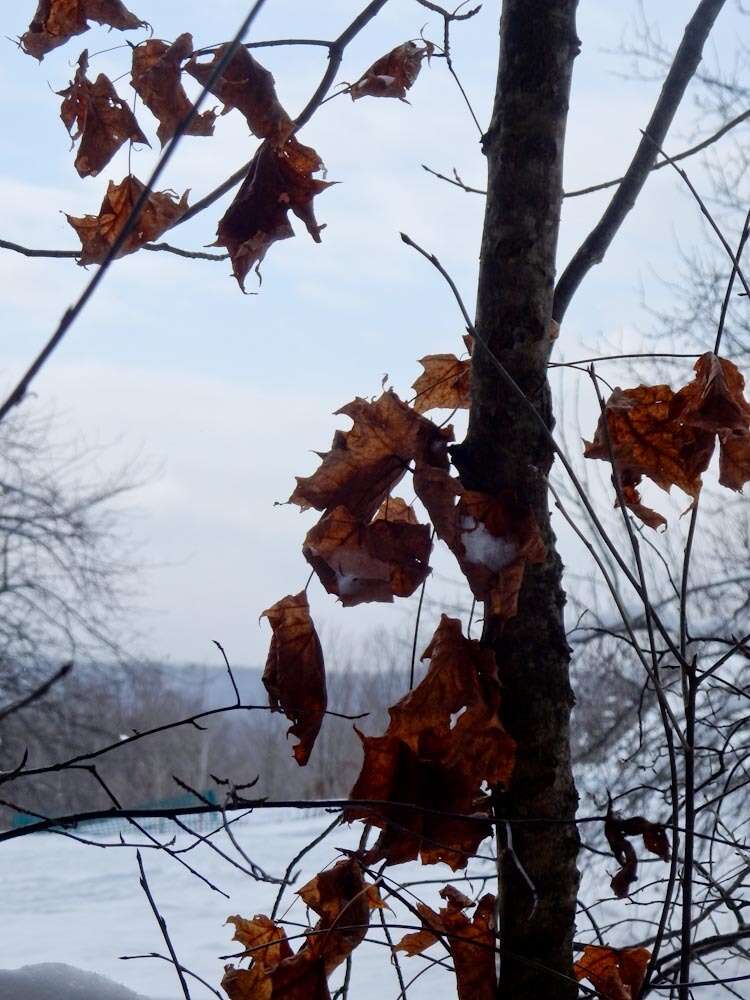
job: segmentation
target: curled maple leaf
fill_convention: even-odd
[[[714,435],[702,429],[676,421],[673,407],[674,393],[668,385],[642,386],[624,391],[617,387],[607,401],[592,442],[585,442],[584,457],[612,461],[624,487],[624,498],[628,507],[653,528],[665,521],[660,515],[641,505],[637,487],[644,475],[668,492],[674,484],[695,500],[702,488],[702,474],[708,466],[714,447]]]
[[[110,181],[98,215],[88,215],[81,217],[66,216],[69,223],[76,231],[82,243],[82,252],[78,260],[79,264],[101,263],[109,252],[128,220],[145,187],[138,179],[131,175],[118,184]],[[118,257],[133,253],[146,243],[155,240],[175,223],[187,209],[187,191],[179,200],[173,192],[152,192],[148,196],[136,222],[118,253]]]
[[[218,226],[216,246],[225,246],[230,254],[234,275],[243,291],[245,279],[251,268],[258,269],[272,243],[295,236],[288,217],[290,209],[301,219],[315,242],[321,242],[320,233],[324,227],[316,222],[313,205],[313,198],[334,183],[314,178],[312,174],[323,169],[323,164],[315,150],[300,143],[292,135],[281,148],[267,139],[258,149],[251,163],[246,177]]]
[[[459,1000],[495,1000],[495,956],[496,948],[494,921],[496,900],[494,895],[488,893],[475,904],[452,886],[448,885],[439,891],[446,904],[437,912],[422,902],[416,906],[424,925],[424,930],[408,934],[396,945],[396,951],[404,951],[409,957],[421,954],[438,940],[438,934],[445,941],[454,964],[458,996]],[[476,908],[472,918],[466,915],[464,910]]]
[[[329,512],[308,532],[303,547],[303,553],[328,592],[339,596],[345,607],[373,601],[392,602],[394,597],[409,597],[426,578],[430,571],[428,563],[431,547],[430,528],[420,524],[402,499],[385,500],[377,517],[370,523],[362,523],[344,507],[340,506]]]
[[[394,803],[376,811],[354,804],[345,811],[347,820],[363,818],[383,830],[377,842],[365,855],[369,864],[384,859],[392,865],[420,857],[424,863],[444,862],[454,869],[463,868],[488,833],[489,798],[482,790],[486,783],[508,785],[515,760],[515,744],[504,728],[499,717],[501,696],[493,652],[462,636],[460,621],[444,616],[423,657],[431,660],[427,673],[419,685],[389,710],[391,719],[385,733],[379,737],[360,736],[364,749],[364,765],[349,798],[377,800]]]
[[[249,970],[237,969],[231,965],[226,966],[221,985],[231,1000],[331,1000],[322,959],[317,959],[308,951],[302,950],[269,969],[256,963]]]
[[[293,749],[294,756],[301,767],[307,763],[324,716],[327,705],[325,670],[321,647],[310,613],[306,594],[302,592],[294,596],[286,596],[261,614],[270,621],[273,634],[262,680],[268,693],[271,707],[280,709],[292,723],[289,732],[300,740]]]
[[[418,461],[413,480],[415,491],[428,511],[438,537],[446,543],[456,557],[475,597],[487,603],[490,613],[504,620],[516,615],[518,598],[527,563],[538,563],[544,561],[546,550],[537,522],[530,508],[515,498],[504,495],[491,496],[480,492],[464,490],[459,481],[444,470]]]
[[[224,103],[223,115],[236,108],[244,115],[252,132],[260,138],[273,138],[283,143],[292,131],[292,121],[278,100],[273,75],[256,60],[245,47],[239,46],[211,88],[211,92]],[[208,83],[216,65],[225,55],[229,45],[222,45],[212,52],[210,62],[197,61],[202,57],[194,55],[184,69],[204,86]]]
[[[668,492],[674,484],[696,501],[702,487],[702,475],[710,462],[718,433],[722,452],[720,482],[738,490],[750,477],[750,463],[743,465],[743,457],[750,454],[750,406],[744,397],[744,379],[734,364],[709,352],[700,357],[694,366],[695,378],[675,394],[668,385],[642,386],[626,390],[616,388],[605,404],[593,442],[585,442],[585,457],[611,461],[619,478],[625,505],[650,527],[657,527],[666,523],[662,515],[642,505],[637,487],[644,475]]]
[[[227,921],[236,924],[235,938],[253,949],[251,953],[254,963],[250,970],[239,970],[227,965],[222,985],[231,1000],[331,1000],[326,978],[346,959],[365,937],[372,909],[384,907],[376,885],[365,881],[361,866],[355,859],[349,858],[320,873],[298,891],[298,895],[320,918],[297,953],[293,954],[283,930],[262,914],[248,921],[240,917],[230,917]]]
[[[610,800],[605,821],[605,836],[614,855],[621,867],[611,879],[611,887],[618,899],[628,896],[629,887],[637,878],[637,858],[635,850],[627,837],[642,835],[645,849],[667,862],[670,857],[670,848],[664,824],[652,822],[640,816],[626,818],[614,812]]]
[[[181,83],[182,63],[193,55],[193,36],[187,32],[180,35],[171,45],[160,39],[150,39],[133,49],[131,84],[141,99],[160,123],[156,133],[163,147],[173,136],[178,127],[191,111],[192,105]],[[213,134],[216,114],[213,110],[208,110],[195,116],[187,127],[186,134],[194,136],[209,136]]]
[[[587,945],[584,949],[582,956],[574,965],[574,972],[578,980],[588,979],[597,991],[601,1000],[636,1000],[643,984],[651,954],[646,948],[625,948],[619,949],[603,946]]]
[[[427,42],[423,48],[411,40],[392,50],[378,60],[353,84],[348,87],[346,92],[350,93],[353,101],[366,96],[397,98],[407,103],[405,94],[413,85],[420,71],[423,59],[431,57],[435,47]]]
[[[424,371],[413,384],[416,395],[413,405],[417,413],[424,413],[435,408],[458,409],[469,409],[471,402],[471,360],[459,360],[454,354],[438,354],[424,357],[420,361]]]
[[[708,351],[696,361],[694,368],[696,374],[694,380],[677,392],[671,404],[671,416],[678,422],[713,433],[746,431],[750,425],[750,406],[744,397],[745,379],[733,363]]]
[[[71,37],[81,34],[89,29],[89,20],[121,30],[131,30],[148,25],[130,12],[120,0],[39,0],[36,12],[27,30],[19,41],[23,51],[41,61],[48,52],[68,41]]]
[[[79,59],[75,76],[68,88],[56,93],[63,98],[60,115],[73,141],[81,140],[75,162],[76,169],[81,177],[97,175],[126,141],[149,144],[130,108],[118,95],[112,83],[105,74],[99,74],[93,84],[86,76],[88,65],[88,51],[84,50]]]
[[[229,916],[226,922],[235,925],[233,940],[237,940],[247,948],[247,955],[252,957],[253,961],[265,968],[273,967],[293,953],[284,930],[264,914],[257,914],[253,919],[247,919],[237,915]]]
[[[323,960],[326,974],[330,975],[366,937],[371,910],[384,908],[377,886],[365,881],[360,863],[355,858],[347,858],[320,873],[304,886],[297,893],[306,905],[320,916],[313,933],[308,937],[306,946],[315,957]]]
[[[321,454],[322,462],[317,471],[309,477],[297,477],[297,485],[289,500],[304,510],[312,507],[322,511],[343,506],[362,521],[369,521],[406,472],[410,461],[416,459],[447,467],[446,445],[452,438],[452,428],[439,428],[429,420],[419,415],[389,389],[373,402],[358,397],[335,412],[348,416],[354,424],[348,432],[336,431],[330,451]]]

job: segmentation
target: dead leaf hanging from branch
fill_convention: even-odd
[[[129,11],[120,0],[39,0],[36,12],[27,30],[19,41],[23,51],[41,61],[48,52],[65,43],[72,37],[83,33],[89,29],[89,20],[121,30],[133,30],[148,25]]]
[[[259,147],[251,163],[246,177],[237,194],[219,223],[215,245],[226,247],[232,260],[234,275],[243,291],[245,279],[251,268],[257,269],[272,243],[295,236],[288,217],[289,209],[301,219],[315,242],[321,242],[320,233],[324,227],[316,222],[312,199],[333,183],[314,178],[312,174],[323,169],[323,164],[314,149],[303,145],[292,136],[281,148],[267,140]]]
[[[435,47],[430,43],[421,46],[410,40],[394,49],[379,59],[353,84],[349,86],[347,91],[354,101],[366,96],[396,98],[407,103],[405,94],[413,85],[420,71],[423,59],[431,57]]]
[[[362,523],[344,507],[340,506],[325,514],[308,533],[303,544],[303,553],[328,592],[340,597],[343,606],[348,607],[367,602],[392,602],[395,597],[410,597],[426,578],[429,572],[429,555],[431,550],[430,527],[416,523],[416,518],[403,501],[396,498],[385,501],[378,516],[371,523]]]
[[[336,431],[330,451],[321,454],[322,463],[315,473],[308,477],[297,477],[297,485],[289,500],[304,510],[312,507],[322,511],[342,506],[362,521],[369,521],[407,471],[410,461],[418,459],[448,468],[446,445],[452,438],[452,428],[439,428],[429,420],[421,416],[389,390],[373,402],[357,397],[336,412],[351,418],[353,425],[350,431]]]
[[[310,615],[306,594],[302,592],[294,596],[287,596],[262,613],[270,622],[273,634],[263,676],[271,707],[281,710],[292,723],[289,732],[300,740],[293,749],[294,758],[301,767],[307,763],[324,716],[327,705],[325,670],[322,651],[317,633]]]
[[[133,49],[131,84],[145,105],[159,121],[157,135],[163,147],[173,137],[178,127],[191,111],[192,105],[181,83],[182,63],[193,55],[193,36],[187,32],[182,34],[170,45],[159,39],[150,39]],[[216,113],[211,109],[194,116],[185,133],[194,136],[213,136]]]
[[[81,217],[65,216],[76,231],[82,243],[82,252],[78,262],[82,265],[102,262],[120,234],[146,186],[131,174],[118,184],[110,181],[98,215],[88,215]],[[154,241],[173,225],[188,208],[186,191],[180,199],[172,192],[151,192],[148,197],[133,228],[118,253],[118,257],[133,253],[146,243]]]
[[[676,393],[667,385],[641,386],[625,390],[616,388],[606,403],[592,442],[585,442],[585,457],[610,461],[619,479],[626,506],[650,527],[657,527],[666,523],[663,516],[643,505],[637,488],[644,475],[667,492],[676,485],[695,501],[702,489],[702,477],[712,457],[717,433],[721,444],[720,483],[739,490],[750,477],[750,465],[742,460],[750,454],[750,406],[744,397],[744,379],[734,364],[709,352],[695,363],[695,379]]]
[[[107,164],[126,141],[149,144],[129,106],[119,97],[112,83],[106,75],[100,73],[93,83],[87,79],[88,53],[85,49],[80,57],[74,78],[69,87],[57,93],[64,98],[60,115],[73,141],[81,140],[75,162],[76,169],[81,177],[96,176]]]
[[[428,672],[419,685],[390,709],[391,722],[382,737],[361,736],[365,762],[349,798],[379,800],[395,804],[375,811],[354,804],[345,811],[346,820],[364,819],[383,830],[377,842],[365,855],[368,864],[383,859],[393,865],[420,857],[424,864],[444,862],[455,870],[464,867],[489,832],[489,797],[483,792],[484,784],[508,785],[515,761],[515,744],[500,722],[501,691],[493,652],[462,636],[460,621],[443,616],[424,657],[430,660]]]
[[[439,891],[446,904],[437,912],[422,902],[416,905],[424,924],[423,930],[405,935],[396,947],[395,951],[403,951],[410,957],[422,953],[437,942],[438,934],[448,947],[455,969],[458,1000],[494,1000],[496,994],[495,977],[496,944],[494,926],[496,896],[488,893],[475,904],[452,886],[448,885]],[[474,908],[475,912],[471,918],[463,911]]]
[[[471,360],[459,360],[454,354],[439,354],[423,357],[419,362],[425,370],[412,385],[416,395],[413,405],[417,413],[424,413],[436,408],[455,409],[469,409],[471,401]]]
[[[236,108],[244,115],[253,134],[261,138],[271,138],[282,144],[289,136],[293,127],[292,122],[277,97],[273,75],[258,62],[245,47],[239,46],[220,75],[211,86],[211,92],[223,102],[222,115]],[[204,87],[208,82],[215,67],[223,57],[229,46],[222,45],[212,52],[210,62],[201,62],[199,56],[193,56],[184,69]]]
[[[619,949],[595,945],[586,945],[581,958],[575,963],[574,972],[578,980],[587,979],[597,991],[601,1000],[636,1000],[643,984],[651,954],[646,948],[625,948]]]

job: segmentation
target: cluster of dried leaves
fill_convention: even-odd
[[[731,489],[739,491],[750,478],[750,405],[744,397],[744,378],[732,362],[709,352],[697,359],[694,380],[675,392],[667,385],[641,386],[625,390],[616,388],[606,403],[592,442],[586,442],[585,457],[610,461],[613,467],[613,478],[626,507],[653,529],[666,524],[665,517],[642,504],[638,487],[644,475],[667,492],[674,484],[696,501],[702,488],[702,477],[714,453],[717,437],[719,442],[719,483]]]
[[[390,389],[374,400],[355,399],[337,411],[353,421],[350,431],[338,431],[314,474],[299,478],[289,501],[304,510],[317,509],[321,515],[304,540],[303,553],[325,588],[346,606],[410,596],[427,579],[433,532],[451,548],[478,598],[487,602],[486,614],[505,620],[514,614],[526,563],[544,559],[545,548],[532,513],[520,498],[467,492],[452,473],[448,450],[453,428],[435,424],[423,414],[433,408],[468,408],[470,401],[469,363],[448,354],[421,359],[425,373],[416,381],[414,406],[406,403]],[[444,616],[423,656],[429,666],[421,682],[389,710],[390,722],[382,736],[360,735],[365,758],[344,817],[349,821],[362,819],[381,831],[377,841],[358,856],[362,864],[396,864],[417,858],[461,870],[492,830],[489,788],[509,785],[517,747],[503,726],[501,677],[493,652],[463,635],[459,621]],[[272,707],[281,709],[290,721],[296,761],[306,764],[325,711],[325,674],[320,647],[304,593],[283,599],[266,612],[274,632],[264,677]],[[463,912],[475,905],[448,886],[442,895],[448,904],[439,913],[419,907],[425,930],[405,938],[399,948],[413,955],[442,938],[452,954],[462,998],[489,996],[495,950],[494,897],[481,899],[472,919]],[[420,524],[412,506],[393,492],[407,473],[433,525]],[[250,971],[258,979],[263,974],[254,966]]]
[[[221,986],[232,1000],[330,1000],[327,979],[364,939],[369,925],[370,911],[384,907],[377,886],[364,880],[361,864],[355,859],[345,859],[316,876],[297,893],[302,901],[320,917],[316,925],[307,932],[304,944],[294,953],[283,929],[264,914],[250,919],[234,916],[227,918],[235,927],[234,938],[246,947],[245,954],[253,960],[249,970],[227,966]]]
[[[241,45],[230,56],[229,43],[195,52],[192,35],[186,32],[170,43],[154,37],[132,46],[131,86],[158,122],[157,135],[163,147],[181,128],[187,136],[213,136],[217,113],[213,108],[196,115],[182,83],[185,72],[223,103],[222,115],[237,109],[244,117],[252,134],[262,140],[236,197],[219,222],[215,245],[227,248],[236,278],[242,290],[249,270],[258,268],[272,243],[295,235],[289,220],[290,209],[304,224],[316,243],[324,227],[316,222],[313,200],[332,183],[314,176],[325,169],[317,151],[300,143],[293,135],[296,126],[278,99],[273,76]],[[88,50],[82,52],[73,81],[58,95],[64,97],[60,115],[74,142],[80,141],[74,164],[81,177],[97,176],[125,142],[149,144],[134,114],[105,74],[100,73],[93,82],[88,79]],[[39,0],[36,15],[19,41],[22,50],[40,60],[52,50],[89,29],[89,20],[125,31],[149,26],[117,0]],[[99,214],[76,219],[68,217],[82,242],[81,264],[101,263],[130,219],[132,189],[144,187],[134,176],[127,176],[118,184],[112,182]],[[423,59],[432,55],[433,45],[406,42],[380,59],[347,89],[353,99],[369,96],[404,99],[420,71]],[[129,254],[162,235],[187,210],[187,192],[176,203],[171,191],[149,193],[140,216],[117,255]],[[164,211],[169,200],[181,209]]]

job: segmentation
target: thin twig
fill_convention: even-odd
[[[137,860],[140,871],[140,884],[143,889],[160,929],[182,988],[185,1000],[191,1000],[190,992],[185,977],[169,935],[165,919],[159,911],[148,884],[140,850],[136,851]]]

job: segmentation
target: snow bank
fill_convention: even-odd
[[[134,992],[102,976],[59,963],[44,963],[10,971],[0,970],[0,1000],[146,1000]]]

